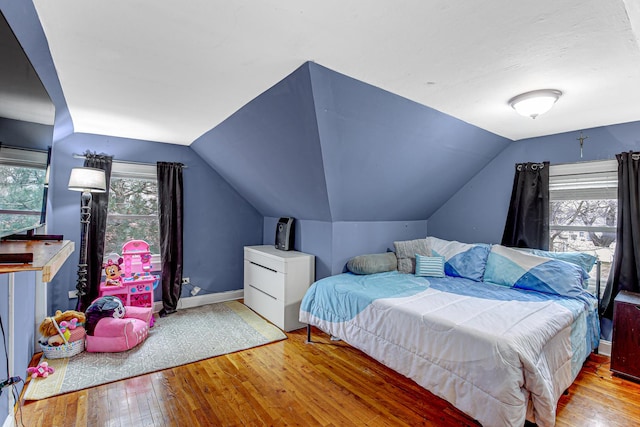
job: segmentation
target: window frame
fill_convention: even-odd
[[[41,185],[43,189],[42,191],[40,208],[37,210],[22,210],[0,209],[0,214],[15,215],[24,215],[37,217],[33,224],[24,227],[18,230],[13,231],[17,233],[28,230],[32,230],[44,226],[43,205],[47,203],[46,199],[47,191],[47,176],[49,153],[46,151],[28,148],[6,146],[0,143],[0,166],[11,167],[36,169],[44,171]]]
[[[110,179],[130,179],[151,180],[157,183],[157,166],[153,164],[138,163],[114,160],[112,163],[111,174]],[[156,254],[152,253],[151,263],[154,267],[153,271],[160,271],[161,267],[161,254]],[[108,262],[109,256],[110,254],[105,250],[103,262]],[[120,218],[134,217],[137,215],[121,215]],[[109,217],[109,211],[106,216]]]
[[[585,200],[616,200],[617,204],[618,170],[618,160],[597,160],[593,161],[554,165],[550,165],[549,174],[549,206],[553,201],[566,200],[580,201]],[[549,233],[556,231],[595,232],[602,232],[617,233],[617,226],[555,225],[551,224],[551,209],[549,209]],[[601,273],[599,267],[596,272],[592,270],[592,276]],[[602,273],[599,281],[602,283]],[[600,286],[601,294],[604,288]],[[597,289],[593,288],[594,294]],[[590,285],[589,290],[593,289]]]

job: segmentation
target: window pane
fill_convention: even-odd
[[[121,253],[122,245],[129,240],[143,240],[149,243],[151,252],[157,255],[160,251],[159,244],[159,223],[157,213],[157,183],[153,180],[148,180],[112,177],[110,182],[109,205],[109,211],[107,221],[107,229],[105,243],[105,255],[107,256],[111,253]]]
[[[617,200],[608,199],[606,200],[554,200],[550,202],[550,250],[560,252],[578,251],[591,253],[597,256],[601,263],[601,281],[605,281],[609,274],[615,249],[617,216]],[[589,283],[589,290],[595,294],[596,267],[591,272],[591,279]],[[571,226],[572,230],[564,230],[554,229],[554,226]],[[593,231],[596,227],[612,229],[610,231]],[[601,283],[601,292],[604,292],[604,283]]]
[[[0,165],[0,233],[8,231],[32,227],[40,224],[40,219],[44,188],[44,181],[45,169],[41,168]]]

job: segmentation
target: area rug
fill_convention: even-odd
[[[24,400],[37,400],[132,377],[258,346],[287,338],[283,332],[260,317],[244,305],[236,301],[232,301],[181,310],[165,318],[157,318],[146,341],[129,351],[117,353],[92,353],[84,352],[70,358],[56,359],[47,359],[43,356],[41,361],[46,361],[55,368],[55,372],[47,378],[38,378],[30,380],[24,396]]]

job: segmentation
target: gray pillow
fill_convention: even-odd
[[[372,254],[368,254],[357,256],[349,260],[347,264],[347,269],[352,273],[361,275],[392,271],[397,269],[397,260],[395,255],[392,251],[386,253]]]
[[[417,254],[425,256],[431,256],[432,254],[430,249],[427,243],[427,239],[414,239],[416,240],[394,242],[394,244],[397,260],[397,270],[402,273],[415,274],[415,255]]]

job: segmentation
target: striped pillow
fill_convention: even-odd
[[[416,276],[431,277],[444,277],[444,257],[440,256],[429,257],[416,254],[416,265],[415,274]]]

